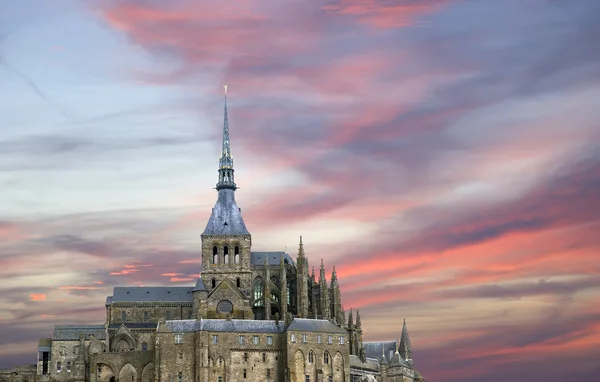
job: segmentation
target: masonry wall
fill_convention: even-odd
[[[146,322],[157,322],[162,319],[179,320],[192,318],[193,313],[192,306],[192,301],[188,302],[164,302],[142,303],[113,303],[109,308],[109,323]],[[123,322],[123,312],[126,312],[126,320]],[[147,320],[144,313],[147,312]],[[166,312],[170,312],[170,318]]]
[[[338,333],[327,333],[297,332],[291,331],[286,333],[287,349],[287,363],[290,369],[290,382],[304,382],[307,374],[311,381],[328,381],[328,377],[332,376],[335,382],[350,382],[349,355],[347,341],[347,335]],[[332,335],[332,343],[328,344],[328,336]],[[344,343],[340,345],[340,337],[344,337]],[[306,335],[306,342],[303,341],[303,335]],[[295,334],[295,341],[291,338]],[[321,336],[321,343],[319,343],[319,336]],[[312,357],[309,355],[312,351]]]
[[[196,333],[178,333],[182,335],[182,343],[176,343],[174,333],[157,333],[157,348],[155,349],[157,366],[156,370],[157,376],[160,381],[177,381],[180,373],[183,381],[196,381],[196,362],[198,357],[196,353]]]

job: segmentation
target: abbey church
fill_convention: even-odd
[[[317,277],[305,253],[301,236],[295,259],[284,251],[252,252],[252,239],[235,199],[236,187],[231,149],[226,94],[225,96],[223,138],[218,170],[217,199],[201,239],[202,249],[202,270],[194,286],[114,287],[113,294],[106,298],[106,323],[98,325],[55,325],[51,338],[39,339],[37,364],[0,370],[0,382],[68,381],[113,382],[225,382],[231,381],[338,382],[370,381],[391,382],[416,382],[425,380],[413,366],[411,345],[406,324],[398,322],[398,333],[390,333],[390,340],[383,342],[364,342],[359,310],[344,312],[344,306],[352,306],[351,302],[343,303],[335,267],[330,275],[326,275],[322,259]]]

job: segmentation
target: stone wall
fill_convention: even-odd
[[[291,331],[286,333],[287,337],[287,363],[290,369],[290,382],[305,382],[305,375],[309,375],[311,381],[327,381],[329,376],[332,376],[334,381],[339,382],[349,381],[350,375],[349,361],[347,340],[347,335],[338,333],[327,333],[297,332]],[[328,336],[332,336],[332,344],[328,343]],[[344,337],[344,343],[340,345],[340,337]],[[291,339],[294,334],[295,340]],[[319,335],[321,340],[319,344]]]
[[[193,313],[192,308],[192,302],[165,302],[137,303],[133,302],[127,303],[118,302],[120,303],[113,303],[109,310],[109,323],[145,322],[157,322],[162,319],[179,320],[192,318]],[[126,320],[123,322],[123,311],[126,315]]]
[[[0,369],[0,382],[35,382],[37,377],[37,373],[36,364],[30,365],[22,365],[7,369]]]

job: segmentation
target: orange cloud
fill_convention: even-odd
[[[46,295],[44,294],[30,294],[29,296],[31,301],[45,301],[46,299]]]

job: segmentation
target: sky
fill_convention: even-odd
[[[37,339],[50,336],[54,324],[104,323],[104,301],[115,285],[193,285],[200,271],[201,235],[216,199],[217,168],[223,120],[223,84],[228,84],[228,110],[239,203],[256,250],[286,250],[295,257],[301,235],[312,267],[324,260],[329,279],[334,264],[339,277],[346,311],[360,309],[365,341],[397,339],[406,319],[413,346],[413,362],[429,381],[595,381],[600,370],[600,121],[600,2],[596,0],[226,0],[88,0],[3,0],[0,9],[0,367],[36,362]]]

